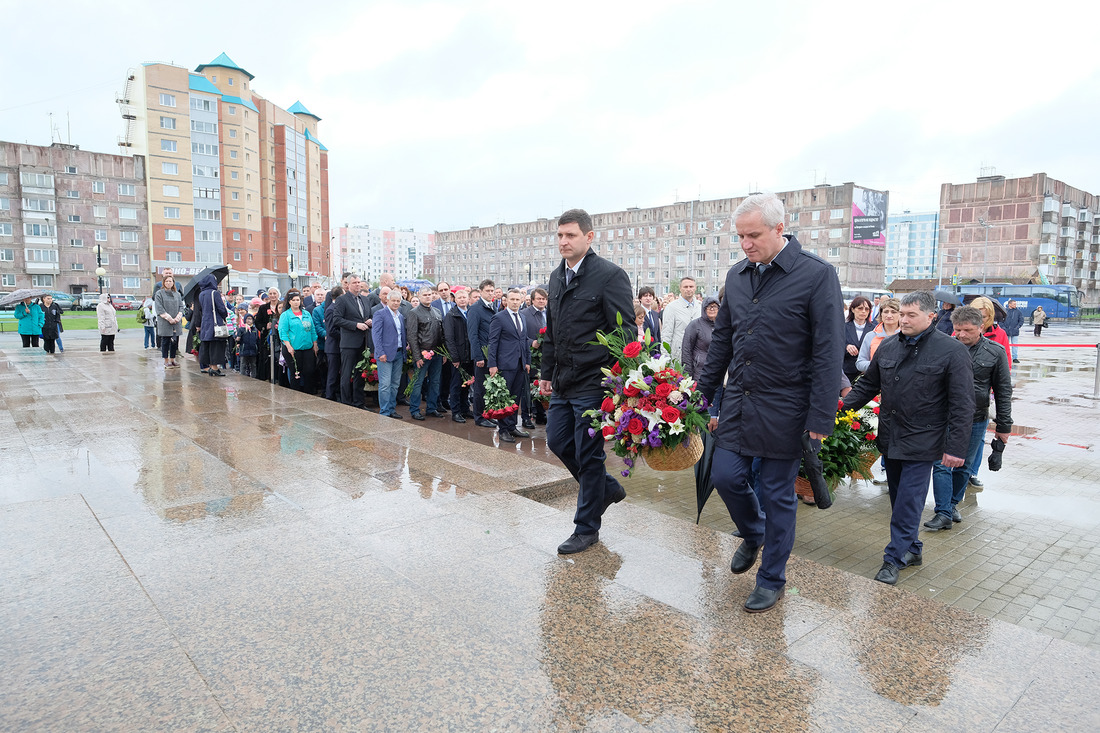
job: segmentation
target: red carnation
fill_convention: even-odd
[[[658,384],[655,391],[658,397],[663,398],[667,398],[672,391],[674,391],[672,385],[665,383],[661,383],[663,384]]]
[[[640,354],[643,348],[643,343],[635,341],[625,345],[623,349],[623,356],[629,358],[635,358]]]
[[[615,431],[615,427],[611,425],[607,425],[602,428],[602,435],[606,438],[613,435]]]
[[[644,431],[645,427],[641,419],[637,418],[633,418],[628,422],[627,431],[633,435],[639,435]]]
[[[874,433],[868,433],[865,435],[865,439],[869,441],[873,441],[877,438],[876,437]]]
[[[661,412],[662,419],[669,423],[674,423],[681,418],[681,413],[677,408],[669,406],[663,409]]]
[[[620,375],[622,371],[621,366],[617,361],[611,368],[611,373],[614,375]]]
[[[623,392],[625,396],[630,397],[635,397],[640,394],[640,390],[634,385],[629,386],[625,387]]]
[[[853,421],[851,425],[851,427],[853,431],[857,431],[861,429],[861,425],[862,424],[857,421]]]
[[[615,411],[615,406],[614,402],[611,397],[605,397],[601,405],[601,410],[606,413],[611,413]]]
[[[880,408],[877,406],[873,408],[873,414],[878,415],[880,412]]]

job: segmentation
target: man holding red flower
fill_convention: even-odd
[[[490,323],[488,352],[487,356],[490,376],[495,376],[499,371],[507,384],[508,390],[518,405],[527,391],[527,373],[530,368],[530,352],[527,333],[519,313],[524,297],[522,291],[514,288],[507,293],[505,308],[495,315]],[[530,437],[529,433],[517,428],[515,410],[497,417],[499,439],[504,442],[514,443],[517,437]]]
[[[521,312],[531,344],[531,372],[535,381],[541,367],[542,345],[546,330],[546,309],[548,294],[546,290],[540,287],[534,289],[531,294],[531,306],[524,308]],[[523,428],[533,428],[535,424],[546,425],[546,414],[544,404],[538,400],[531,400],[529,391],[522,402]]]

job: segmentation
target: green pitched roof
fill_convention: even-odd
[[[218,57],[208,64],[200,64],[194,71],[199,72],[208,67],[221,67],[236,70],[241,72],[251,80],[255,77],[234,62],[223,52]]]
[[[319,121],[322,120],[318,116],[309,111],[300,101],[296,101],[288,110],[291,114],[304,114],[313,118]]]

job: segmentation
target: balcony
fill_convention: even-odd
[[[27,262],[25,265],[26,272],[32,274],[46,274],[48,273],[57,274],[60,272],[58,263],[52,262]]]

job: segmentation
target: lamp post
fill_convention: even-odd
[[[231,281],[231,277],[233,269],[233,265],[228,263],[226,266],[228,271],[226,279],[227,293],[232,292]]]
[[[95,272],[97,278],[99,294],[103,294],[103,278],[107,272],[102,266],[102,247],[98,244],[93,247],[93,251],[96,257],[97,265]]]
[[[988,247],[988,238],[989,230],[993,226],[983,218],[979,217],[978,222],[984,228],[985,238],[983,249],[983,283],[987,281]]]
[[[288,276],[291,281],[291,287],[295,287],[297,274],[294,270],[294,259],[293,254],[288,254],[286,259],[288,266]]]

